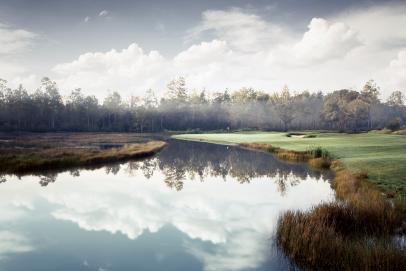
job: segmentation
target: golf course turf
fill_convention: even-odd
[[[343,164],[347,169],[353,173],[362,173],[368,175],[368,180],[374,184],[383,191],[392,195],[395,195],[398,200],[406,202],[406,136],[402,135],[384,134],[374,132],[355,134],[309,132],[313,137],[290,136],[286,133],[278,132],[250,132],[248,133],[206,134],[185,134],[173,136],[178,139],[209,142],[223,144],[261,143],[270,144],[273,146],[288,150],[299,151],[307,151],[320,147],[328,151],[333,158]]]

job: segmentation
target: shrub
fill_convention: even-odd
[[[311,157],[316,158],[330,158],[331,156],[329,152],[325,149],[321,147],[317,147],[308,151],[307,152]]]
[[[316,138],[316,135],[314,134],[309,134],[304,137],[306,138]]]
[[[400,118],[395,118],[391,120],[386,124],[386,128],[391,129],[389,130],[395,131],[399,130],[401,127],[401,125]]]

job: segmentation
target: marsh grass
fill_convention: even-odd
[[[336,173],[333,183],[339,201],[331,203],[324,203],[317,206],[308,211],[288,211],[279,218],[276,235],[278,244],[288,256],[298,264],[306,268],[336,270],[403,270],[406,265],[406,249],[398,246],[393,240],[394,234],[398,233],[403,234],[401,227],[404,216],[404,208],[400,205],[394,205],[383,197],[370,183],[366,182],[367,174],[363,172],[353,175],[335,160],[331,166]]]
[[[331,162],[330,153],[326,150],[320,147],[317,147],[303,152],[299,151],[286,150],[278,147],[274,147],[270,144],[262,143],[243,143],[239,145],[244,148],[269,152],[274,154],[278,158],[282,160],[288,161],[299,162],[309,162],[309,165],[313,167],[322,169],[326,169],[330,168]]]
[[[324,158],[320,157],[318,158],[314,158],[309,160],[308,162],[311,167],[316,168],[325,169],[329,169],[331,165],[331,160],[328,158]]]
[[[88,147],[93,145],[97,146],[104,143],[115,144],[143,143],[149,140],[149,134],[144,134],[142,135],[134,133],[90,133],[86,132],[74,133],[19,133],[0,133],[0,148],[7,148],[11,146],[21,148],[42,148],[69,147],[73,148],[82,147]]]
[[[306,269],[321,270],[404,270],[406,262],[405,251],[398,247],[388,235],[381,235],[381,226],[373,227],[359,221],[365,221],[364,214],[352,206],[347,204],[337,203],[324,203],[306,212],[296,211],[289,211],[279,218],[276,237],[278,244],[290,259],[294,260],[296,264]]]
[[[0,151],[0,170],[2,173],[17,174],[33,172],[41,170],[60,169],[84,166],[88,166],[107,163],[123,161],[131,159],[147,157],[156,153],[164,147],[166,143],[162,141],[151,141],[144,143],[126,144],[121,147],[107,149],[93,148],[78,148],[66,147],[62,148],[56,147],[37,148],[32,150],[28,149],[11,149]]]
[[[309,158],[307,154],[302,152],[290,151],[282,149],[277,147],[273,147],[271,144],[259,143],[243,143],[238,146],[240,146],[244,148],[262,151],[269,152],[274,154],[279,158],[284,160],[295,161],[307,161]]]

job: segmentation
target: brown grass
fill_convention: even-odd
[[[315,158],[311,159],[308,161],[309,165],[315,168],[325,169],[329,169],[331,165],[331,160],[327,158],[319,157],[320,158]]]
[[[244,148],[268,152],[275,154],[278,159],[297,162],[304,162],[308,161],[312,157],[309,153],[286,150],[280,148],[274,147],[270,144],[254,143],[243,143],[239,145]]]
[[[276,155],[279,159],[284,160],[298,162],[305,162],[309,160],[310,158],[310,156],[308,154],[299,152],[291,151],[280,149],[277,150]]]
[[[270,152],[272,153],[279,149],[279,148],[274,147],[270,144],[260,143],[242,143],[238,146],[240,146],[244,148],[256,150]]]
[[[406,265],[406,251],[393,242],[392,237],[397,233],[402,235],[402,222],[405,217],[404,207],[398,205],[394,205],[383,197],[381,193],[366,181],[368,175],[364,172],[352,174],[336,161],[333,161],[330,166],[336,173],[333,183],[339,201],[334,203],[323,203],[306,212],[294,212],[290,211],[282,215],[279,220],[277,230],[277,243],[289,257],[301,266],[314,269],[349,270],[403,270]]]
[[[331,160],[328,153],[321,149],[310,150],[305,152],[301,152],[297,151],[287,150],[275,147],[269,144],[255,143],[244,143],[239,146],[249,149],[269,152],[274,154],[278,158],[282,160],[296,162],[308,162],[310,166],[317,168],[324,169],[329,169],[331,164]]]
[[[0,133],[0,149],[9,149],[14,148],[29,149],[62,148],[97,147],[104,144],[111,144],[109,145],[119,144],[142,143],[150,141],[148,135],[144,134],[142,135],[134,133],[88,133],[88,132],[72,133]]]
[[[32,134],[13,137],[7,141],[3,139],[3,144],[0,148],[0,173],[17,174],[29,173],[41,170],[52,170],[95,165],[106,163],[125,161],[130,159],[141,158],[155,154],[167,144],[161,141],[156,141],[142,142],[149,139],[131,135],[121,134],[94,134],[87,133],[83,134]]]
[[[278,244],[290,259],[294,260],[296,264],[306,269],[323,270],[404,270],[406,263],[406,258],[405,251],[396,246],[388,236],[380,235],[381,227],[358,222],[364,221],[363,213],[348,204],[336,203],[325,203],[313,208],[307,212],[293,211],[286,212],[278,221],[277,234]]]

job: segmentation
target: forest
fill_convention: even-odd
[[[14,89],[9,87],[6,80],[0,79],[0,131],[19,131],[42,132],[48,131],[133,132],[187,131],[192,132],[215,130],[223,131],[234,130],[273,130],[277,131],[296,130],[311,130],[358,131],[387,128],[394,130],[400,129],[406,122],[405,98],[401,91],[395,91],[384,101],[380,99],[380,87],[372,80],[367,81],[361,90],[343,89],[330,92],[292,91],[286,86],[273,94],[260,90],[245,88],[233,91],[199,91],[188,88],[184,78],[180,77],[169,82],[163,96],[159,97],[152,89],[147,90],[144,96],[122,97],[118,91],[110,92],[104,100],[100,101],[94,96],[86,95],[83,89],[75,89],[66,97],[62,96],[56,82],[44,76],[38,89],[30,91],[21,85]]]

